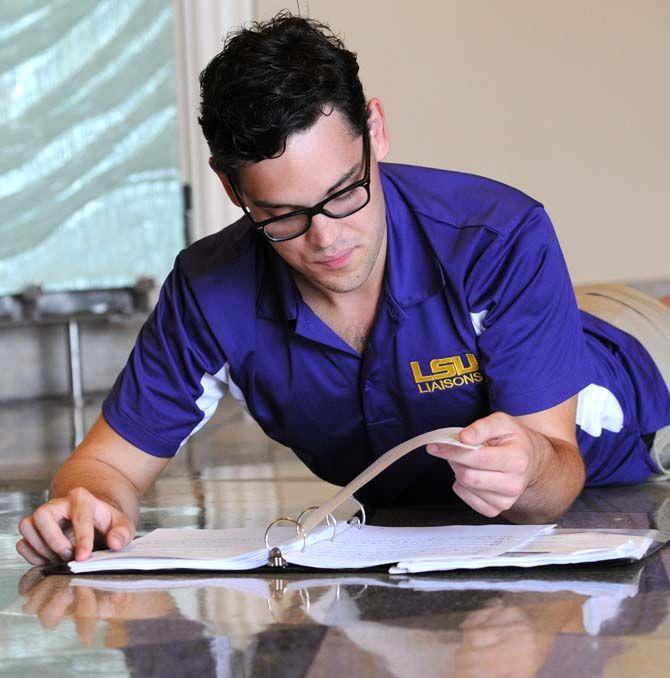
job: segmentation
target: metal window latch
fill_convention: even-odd
[[[281,551],[278,547],[273,547],[269,553],[268,564],[270,567],[285,568],[287,567],[287,562],[283,555]]]

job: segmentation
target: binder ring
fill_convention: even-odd
[[[311,600],[309,590],[305,588],[299,588],[299,594],[305,613],[309,615],[311,604]]]
[[[348,499],[354,502],[358,505],[361,516],[360,520],[356,515],[349,519],[348,524],[355,526],[359,529],[366,524],[366,513],[363,504],[351,495]]]
[[[271,593],[266,599],[266,606],[271,617],[278,623],[284,623],[292,620],[283,619],[276,613],[275,606],[284,599],[287,589],[284,579],[277,579],[274,584],[274,588]],[[309,614],[311,603],[310,593],[308,589],[299,588],[297,592],[301,602],[300,611],[304,614]]]
[[[332,513],[328,513],[326,517],[327,524],[333,528],[333,533],[330,540],[332,543],[336,537],[337,521]],[[298,517],[297,522],[302,528],[302,521],[306,514],[310,512],[319,508],[318,506],[314,506],[306,508],[302,511]]]
[[[305,551],[307,535],[301,524],[297,521],[288,517],[281,517],[270,523],[266,529],[264,539],[266,548],[269,550],[271,549],[269,542],[269,534],[272,528],[276,525],[283,522],[291,523],[295,525],[297,534],[302,537],[303,543],[301,548],[301,552]]]
[[[369,585],[367,584],[362,585],[361,589],[354,595],[350,595],[350,600],[356,600],[362,596],[368,588]],[[341,585],[339,582],[336,586],[336,590],[335,597],[337,602],[341,601],[340,600],[341,594]]]
[[[367,583],[362,586],[361,590],[356,593],[355,595],[351,595],[351,600],[356,600],[362,596],[367,590],[369,586]]]

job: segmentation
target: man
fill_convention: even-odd
[[[638,482],[661,470],[659,456],[667,453],[670,418],[668,375],[670,312],[660,303],[622,286],[581,291],[588,313],[580,313],[551,223],[541,205],[521,192],[489,180],[459,173],[380,163],[389,151],[389,135],[381,101],[364,99],[355,55],[319,23],[284,14],[235,35],[202,73],[201,124],[212,154],[210,163],[230,198],[246,212],[242,220],[182,251],[166,281],[158,303],[89,435],[54,478],[50,500],[21,522],[18,550],[31,564],[72,557],[74,548],[62,528],[72,522],[76,559],[90,555],[95,531],[112,550],[121,548],[135,535],[139,499],[182,445],[210,417],[226,388],[244,405],[269,436],[290,447],[319,477],[344,485],[390,447],[435,427],[462,426],[461,441],[486,445],[475,452],[438,444],[406,456],[361,490],[359,499],[372,504],[440,503],[453,492],[481,514],[525,522],[553,520],[567,509],[585,484]]]

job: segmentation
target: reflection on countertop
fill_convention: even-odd
[[[0,446],[0,676],[160,676],[164,675],[257,676],[416,676],[665,676],[670,664],[670,548],[634,565],[551,568],[522,571],[488,571],[399,576],[378,573],[300,574],[286,573],[273,577],[253,574],[47,576],[23,564],[14,550],[18,519],[43,501],[51,474],[67,453],[67,408],[54,404],[36,403],[2,409],[1,428],[13,431]],[[329,496],[335,488],[314,478],[287,450],[268,440],[246,416],[226,404],[207,428],[179,456],[143,502],[142,528],[262,526],[279,515],[294,513]],[[582,495],[561,523],[565,527],[670,528],[670,484],[648,483],[637,487],[590,490]],[[378,524],[438,524],[474,518],[465,512],[416,509],[399,512],[378,510],[372,520]],[[32,443],[30,450],[21,445],[21,429]],[[40,435],[34,427],[47,427],[54,435]],[[90,408],[89,424],[97,408]]]

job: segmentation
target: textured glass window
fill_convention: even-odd
[[[172,3],[162,0],[1,0],[0,5],[0,294],[16,292],[36,283],[48,290],[71,290],[132,285],[142,275],[162,281],[184,241],[183,211],[180,184],[174,60]]]

